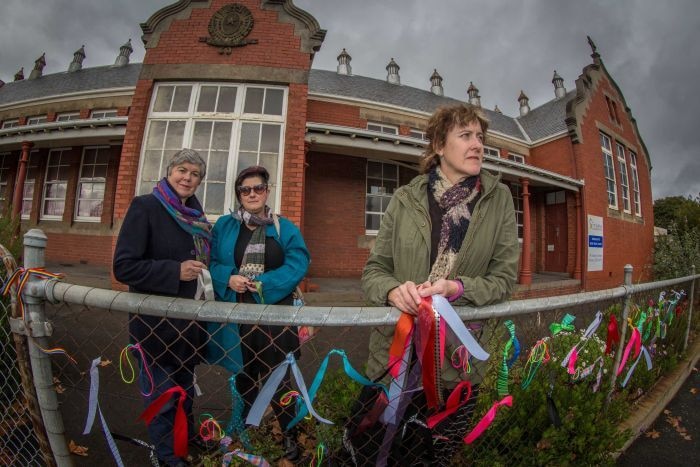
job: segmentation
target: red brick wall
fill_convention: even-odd
[[[577,178],[575,171],[573,156],[573,150],[570,138],[566,136],[531,149],[528,163],[540,168],[558,173],[567,176]]]
[[[65,262],[71,264],[77,264],[79,263],[111,267],[112,261],[112,237],[103,235],[84,235],[46,232],[48,239],[46,257],[53,262]]]
[[[316,123],[324,123],[349,127],[366,128],[366,120],[360,118],[360,108],[355,106],[333,103],[309,100],[308,105],[308,121]]]
[[[334,155],[313,152],[313,147],[307,158],[306,184],[305,191],[306,201],[304,231],[305,240],[310,250],[312,260],[309,273],[309,277],[359,277],[369,254],[369,248],[358,248],[358,238],[365,235],[365,187],[366,161],[360,158]]]
[[[210,9],[192,8],[190,18],[174,20],[168,30],[161,32],[157,47],[148,49],[144,59],[144,64],[214,64],[247,65],[276,68],[310,69],[310,55],[300,50],[301,40],[299,36],[294,35],[294,24],[277,22],[277,11],[260,10],[260,0],[238,0],[236,3],[246,6],[250,11],[254,20],[254,25],[247,39],[257,39],[258,43],[234,49],[230,55],[220,54],[218,48],[199,41],[199,37],[208,37],[208,26],[213,13],[231,2],[227,0],[212,0]]]
[[[653,239],[653,216],[651,186],[648,167],[644,153],[622,104],[622,100],[608,80],[603,76],[594,89],[592,98],[578,105],[586,105],[586,112],[581,127],[581,143],[574,146],[575,159],[577,163],[578,178],[585,179],[583,210],[585,216],[589,214],[600,216],[604,219],[604,270],[599,272],[588,272],[586,279],[586,290],[593,290],[613,287],[622,283],[624,265],[630,263],[634,268],[634,282],[651,279],[649,267],[652,261]],[[609,214],[602,153],[600,145],[599,130],[594,121],[599,121],[609,129],[606,133],[611,137],[614,149],[616,138],[621,138],[630,144],[637,155],[642,211],[641,223],[631,215],[621,215],[622,209],[619,166],[615,153],[614,161],[619,209]],[[605,98],[605,94],[618,100],[618,115],[621,120],[621,125],[611,122]],[[583,248],[582,266],[585,271],[587,260],[587,242],[584,241]],[[628,173],[630,168],[628,157],[627,162]],[[631,174],[629,178],[631,192]]]
[[[281,213],[300,226],[303,226],[304,204],[305,152],[305,144],[304,140],[307,111],[306,105],[308,90],[307,85],[295,84],[290,84],[287,111],[287,121],[285,139],[283,176],[282,183],[282,194]]]

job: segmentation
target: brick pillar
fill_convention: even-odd
[[[529,198],[530,200],[529,185],[529,179],[522,178],[520,181],[522,185],[523,219],[523,232],[522,255],[521,268],[519,278],[519,284],[528,285],[532,283],[531,262],[531,220]]]
[[[581,264],[582,258],[582,239],[585,234],[582,229],[583,225],[581,217],[582,206],[581,205],[581,197],[580,192],[576,192],[575,195],[576,217],[576,241],[575,262],[573,278],[581,280],[582,274],[582,268]]]
[[[28,162],[30,149],[33,147],[34,143],[29,141],[23,141],[21,144],[22,150],[18,170],[17,177],[14,188],[13,201],[12,216],[16,217],[20,215],[22,206],[23,193],[24,183],[26,178],[27,164]],[[36,195],[36,184],[35,186],[35,197]]]

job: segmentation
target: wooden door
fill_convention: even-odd
[[[545,208],[545,270],[551,272],[566,272],[568,252],[567,250],[568,244],[567,243],[568,236],[566,204],[564,199],[564,202],[556,202],[553,204],[546,203]]]

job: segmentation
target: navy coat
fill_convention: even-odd
[[[128,210],[120,231],[116,246],[113,264],[115,279],[129,286],[130,292],[189,298],[194,298],[198,281],[180,281],[180,265],[184,260],[195,260],[194,237],[182,229],[152,193],[134,198]],[[149,358],[149,363],[157,362],[162,366],[183,365],[192,367],[199,362],[207,339],[204,324],[186,320],[130,314],[129,331],[131,342],[140,344]],[[201,211],[202,207],[193,195],[187,200],[186,205]]]

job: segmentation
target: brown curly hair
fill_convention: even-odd
[[[481,126],[482,131],[485,138],[487,131],[489,122],[479,107],[468,104],[460,104],[456,105],[448,106],[438,108],[429,119],[426,131],[426,137],[429,142],[422,156],[421,163],[420,172],[424,174],[428,173],[433,167],[439,165],[439,156],[436,152],[445,145],[447,136],[450,130],[456,126],[478,122]]]

